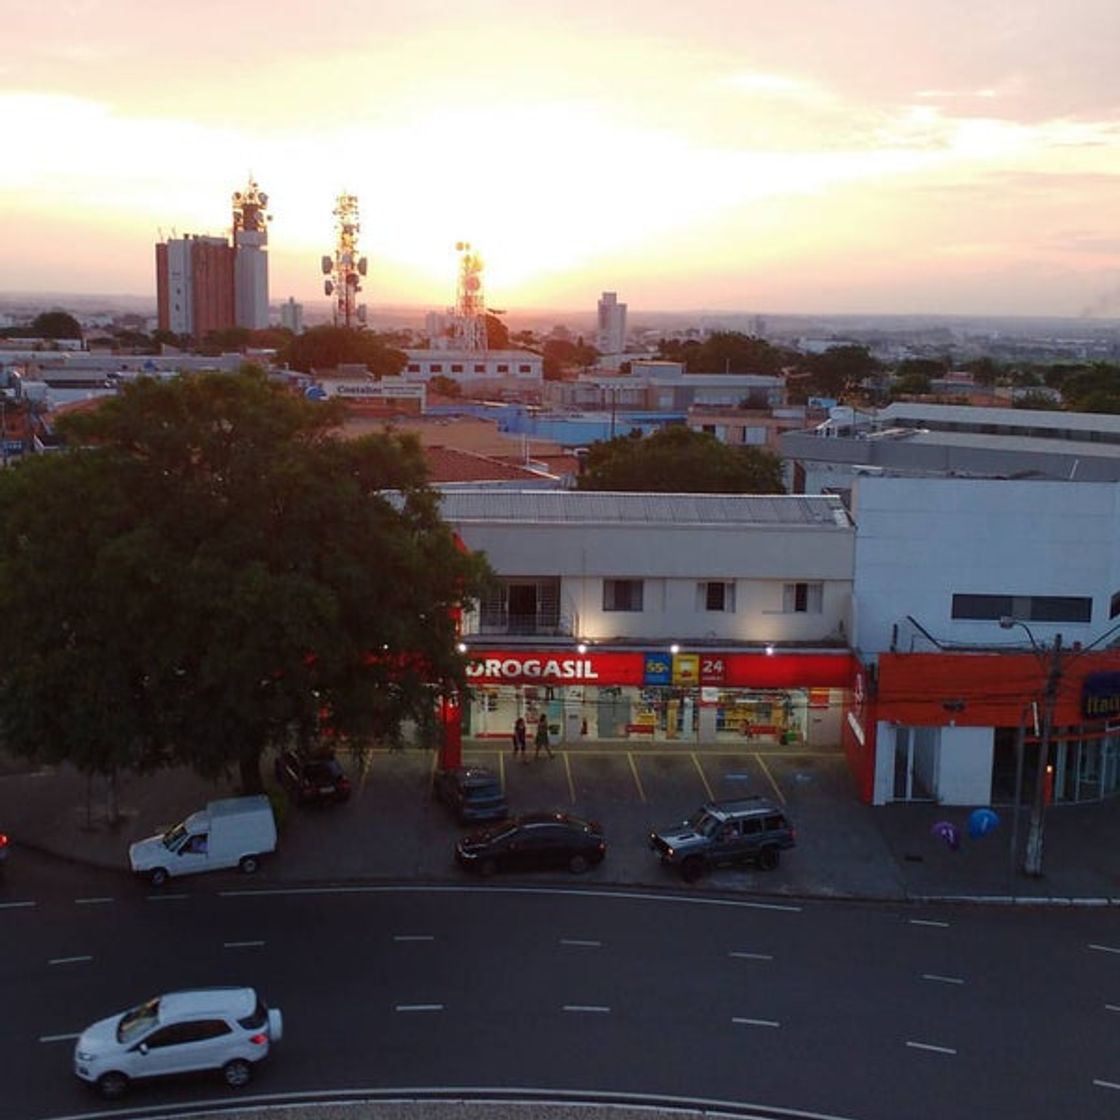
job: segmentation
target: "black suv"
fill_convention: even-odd
[[[275,761],[275,774],[278,781],[286,790],[291,798],[299,804],[344,802],[349,798],[351,790],[349,779],[333,754],[304,756],[293,750],[284,750]]]
[[[452,809],[460,822],[491,821],[503,820],[509,816],[508,804],[498,776],[488,769],[477,767],[457,767],[438,771],[434,776],[433,795]]]
[[[660,853],[662,863],[677,867],[685,881],[696,881],[709,866],[748,862],[767,871],[779,865],[781,850],[795,847],[795,830],[780,805],[761,797],[754,796],[741,799],[706,803],[684,823],[650,833],[650,846]]]

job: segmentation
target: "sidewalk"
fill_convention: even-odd
[[[1034,880],[1011,868],[1011,812],[1000,810],[1001,822],[996,831],[976,841],[967,837],[968,808],[906,803],[874,808],[860,804],[852,792],[841,755],[782,752],[767,756],[767,776],[788,794],[788,807],[797,827],[798,844],[774,873],[722,868],[691,888],[803,897],[905,900],[959,899],[1120,905],[1120,800],[1081,806],[1053,806],[1046,815],[1043,877]],[[451,850],[460,829],[426,794],[434,756],[428,750],[410,749],[376,754],[368,773],[354,775],[355,794],[346,806],[282,811],[278,853],[266,862],[255,882],[293,884],[375,881],[459,881]],[[185,769],[121,777],[119,785],[120,820],[113,826],[107,822],[104,779],[88,780],[68,766],[31,768],[15,760],[0,758],[0,829],[12,838],[14,860],[22,847],[99,867],[126,870],[129,843],[164,829],[213,798],[237,795],[232,783],[209,784]],[[647,803],[604,779],[600,786],[583,787],[573,810],[603,820],[610,846],[606,862],[579,882],[682,890],[683,883],[656,860],[645,843],[651,823],[667,823],[655,797]],[[556,759],[516,768],[499,756],[516,811],[534,806],[516,789],[572,789],[571,765],[561,748]],[[930,831],[942,819],[955,823],[963,839],[955,853]],[[715,796],[733,796],[745,788],[729,781],[743,774],[727,773]],[[466,756],[489,756],[494,748],[467,744]],[[1026,840],[1027,810],[1020,816],[1019,845]],[[643,763],[656,775],[657,759],[647,756]],[[681,796],[670,799],[678,813]]]

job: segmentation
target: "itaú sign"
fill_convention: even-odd
[[[643,662],[641,653],[617,653],[577,654],[560,651],[529,652],[495,651],[471,658],[466,671],[468,680],[477,683],[524,683],[569,684],[586,683],[612,685],[642,683]]]

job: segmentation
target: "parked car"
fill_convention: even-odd
[[[460,822],[495,821],[506,819],[509,815],[508,803],[498,776],[490,770],[479,767],[458,767],[436,771],[433,783],[433,795],[453,810]]]
[[[768,871],[779,865],[781,851],[795,846],[795,831],[782,807],[765,798],[754,796],[740,799],[705,803],[684,823],[650,833],[650,847],[659,852],[662,863],[677,867],[685,881],[696,881],[708,867],[723,864],[748,862]]]
[[[281,1037],[283,1024],[280,1010],[268,1008],[252,987],[215,987],[172,992],[154,997],[131,1009],[96,1022],[80,1035],[74,1050],[74,1074],[110,1099],[120,1097],[134,1080],[200,1071],[220,1070],[226,1085],[237,1089],[249,1082],[256,1064],[263,1060]]]
[[[216,800],[167,831],[133,843],[129,848],[129,860],[132,871],[149,879],[153,886],[161,886],[168,878],[210,870],[237,867],[248,875],[258,870],[261,855],[275,851],[277,837],[275,821],[270,801],[263,795]]]
[[[0,872],[2,872],[7,860],[9,847],[9,838],[7,834],[0,832]]]
[[[336,803],[348,800],[351,790],[350,781],[334,755],[303,756],[293,750],[284,750],[275,761],[275,774],[278,781],[298,804],[325,803]]]
[[[602,861],[606,853],[606,842],[600,826],[557,812],[525,814],[487,829],[474,832],[460,839],[455,849],[456,859],[461,867],[487,876],[498,870],[567,869],[574,873],[579,873]]]

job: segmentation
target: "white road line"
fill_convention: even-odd
[[[148,901],[164,901],[188,899],[190,895],[186,893],[170,894],[162,893],[146,895]]]
[[[1090,949],[1103,952],[1120,954],[1120,947],[1115,947],[1096,944],[1089,944]]]
[[[948,928],[950,923],[944,921],[916,919],[909,919],[909,924],[920,926],[934,927],[939,928]]]
[[[563,1005],[562,1010],[566,1012],[600,1013],[605,1014],[610,1013],[610,1007],[601,1005]]]
[[[732,1024],[759,1026],[774,1028],[780,1028],[780,1022],[770,1020],[740,1017],[732,1017]]]
[[[1120,1005],[1105,1004],[1105,1010],[1112,1012],[1120,1012]]]
[[[907,1041],[906,1046],[911,1048],[950,1055],[957,1055],[957,1049],[912,1041]]]
[[[924,980],[949,984],[958,985],[963,985],[964,981],[962,978],[952,977],[935,974],[922,974],[922,979]]]
[[[399,1012],[441,1011],[445,1008],[443,1004],[403,1004],[395,1006],[395,1010]]]
[[[101,904],[114,902],[116,900],[111,897],[88,897],[86,898],[77,898],[73,901],[78,905],[89,904]]]
[[[223,948],[238,948],[261,947],[267,943],[263,940],[253,940],[249,941],[240,941],[223,943]]]
[[[33,901],[20,901],[16,902],[0,903],[0,909],[9,909],[34,907],[38,904]]]
[[[72,963],[88,962],[93,960],[93,957],[88,955],[76,956],[50,959],[48,962],[49,965],[54,965]]]
[[[393,942],[431,942],[435,940],[434,935],[393,935]]]
[[[732,958],[743,959],[766,961],[772,961],[774,957],[770,954],[757,953],[742,951],[730,951],[728,955]]]
[[[602,947],[602,942],[598,940],[572,939],[560,939],[559,944],[563,946],[582,947]]]
[[[1120,1083],[1112,1082],[1098,1079],[1094,1079],[1093,1084],[1099,1087],[1112,1089],[1116,1090],[1120,1090]]]
[[[48,1043],[74,1040],[80,1037],[79,1033],[64,1034],[44,1036],[40,1036],[39,1041],[42,1043]]]

